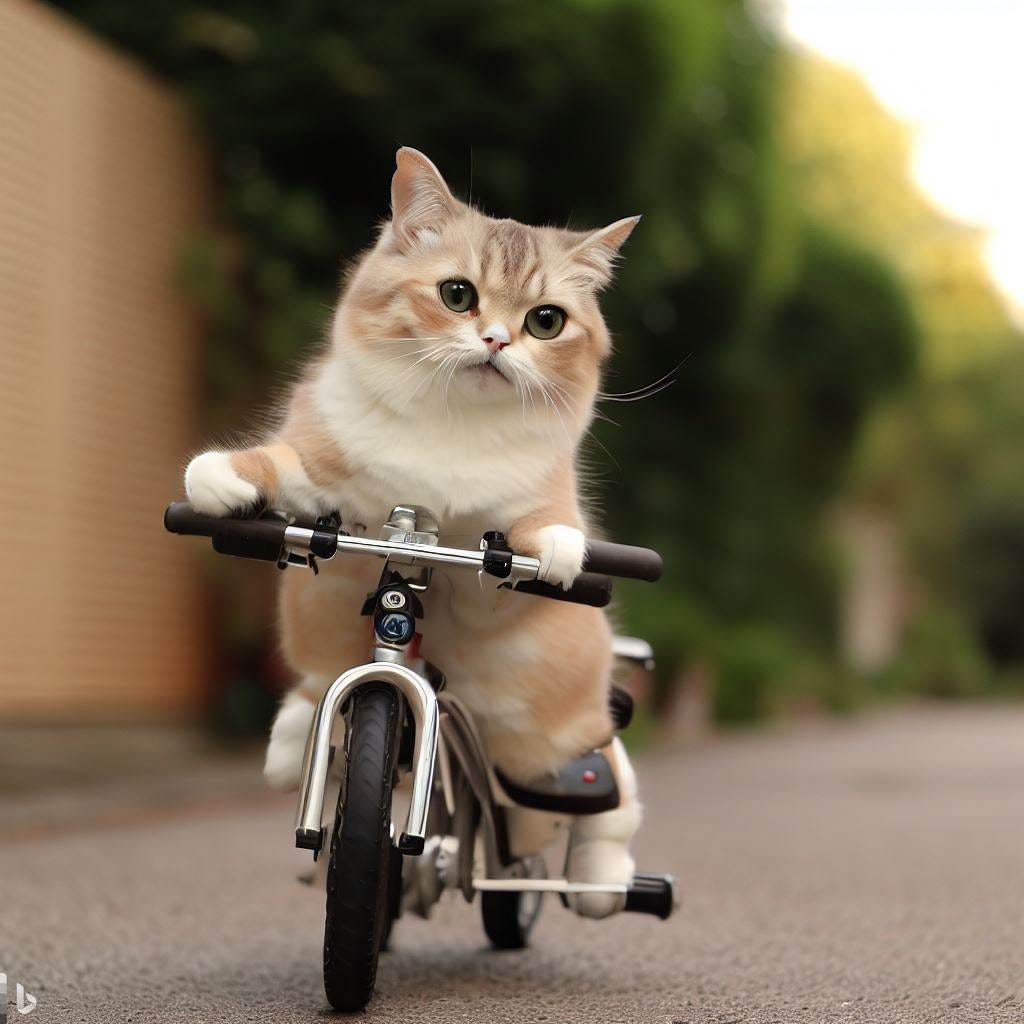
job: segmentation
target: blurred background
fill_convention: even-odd
[[[443,0],[368,4],[89,0],[9,0],[0,9],[0,525],[8,541],[0,581],[0,695],[4,772],[10,786],[41,758],[14,738],[65,726],[196,724],[220,740],[262,738],[287,677],[272,632],[275,574],[263,565],[230,564],[161,531],[162,506],[180,494],[182,467],[199,445],[251,426],[322,335],[343,265],[367,245],[387,210],[394,151],[401,143],[427,151],[457,191],[496,215],[585,227],[644,213],[605,307],[617,343],[607,389],[630,392],[679,366],[675,386],[641,403],[606,403],[583,457],[616,539],[659,547],[668,567],[660,587],[620,587],[622,625],[656,645],[658,674],[642,685],[647,721],[633,735],[681,742],[711,726],[844,713],[902,699],[1018,699],[1024,692],[1024,320],[1024,164],[1010,104],[1021,83],[1008,3],[933,4],[803,0],[764,6],[723,0]]]

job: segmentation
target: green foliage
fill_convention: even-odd
[[[919,615],[912,624],[898,658],[882,675],[879,681],[883,691],[898,695],[912,694],[944,698],[979,696],[991,686],[991,675],[987,663],[963,617],[950,609],[933,608]]]
[[[796,278],[760,322],[715,340],[692,334],[694,358],[686,364],[670,401],[645,403],[630,412],[630,429],[621,436],[609,429],[601,435],[612,450],[624,450],[635,486],[612,505],[616,530],[625,535],[638,515],[706,609],[733,622],[765,617],[782,621],[822,642],[830,640],[834,612],[835,572],[820,527],[821,504],[839,485],[862,419],[877,398],[904,382],[911,369],[913,323],[900,291],[880,264],[831,235],[811,227],[804,229]]]
[[[1024,667],[1024,477],[1019,470],[1024,443],[1024,348],[1008,346],[952,376],[926,380],[884,412],[873,425],[856,460],[852,488],[862,498],[888,510],[901,527],[911,573],[930,606],[942,608],[943,628],[933,625],[930,610],[915,628],[931,639],[941,642],[943,630],[1004,673]],[[973,692],[980,687],[981,670],[965,671],[970,658],[957,660],[958,680],[932,686],[928,692]],[[913,630],[907,658],[915,660]],[[996,676],[987,674],[989,686],[997,685]]]
[[[603,406],[620,425],[601,424],[590,458],[613,536],[663,548],[669,570],[657,596],[630,591],[637,630],[659,642],[668,669],[706,649],[723,670],[719,714],[733,718],[761,715],[782,672],[780,654],[730,629],[758,621],[771,633],[826,651],[833,632],[835,577],[820,523],[866,411],[909,373],[914,332],[900,289],[877,260],[801,219],[787,190],[773,140],[776,42],[739,0],[499,0],[483,5],[463,0],[395,0],[383,6],[316,0],[291,4],[256,2],[127,4],[122,0],[64,0],[63,6],[180,86],[210,143],[220,186],[218,233],[195,241],[186,260],[186,278],[209,314],[214,337],[211,382],[215,427],[237,423],[241,410],[263,401],[271,382],[315,344],[336,291],[338,259],[350,259],[369,243],[375,223],[386,216],[394,149],[402,143],[428,151],[457,191],[495,212],[530,222],[595,226],[637,211],[645,215],[605,306],[619,349],[606,386],[613,391],[641,386],[683,362],[676,387],[647,403]]]
[[[712,699],[712,715],[716,721],[735,724],[751,722],[767,717],[772,710],[772,702],[791,671],[792,653],[789,646],[777,632],[763,628],[736,629],[730,632],[727,643],[723,644],[716,659],[716,676]]]
[[[867,681],[840,665],[832,658],[812,652],[805,644],[795,644],[792,636],[769,624],[728,629],[721,634],[718,653],[712,660],[716,670],[712,701],[712,718],[723,724],[747,724],[767,718],[823,711],[842,714],[855,710],[869,698]]]
[[[965,510],[963,546],[957,564],[957,583],[965,605],[970,611],[970,618],[985,649],[997,664],[1024,663],[1024,494],[1018,481],[1014,494],[992,491],[973,503]]]

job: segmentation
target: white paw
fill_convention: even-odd
[[[315,709],[313,703],[294,693],[286,696],[273,724],[264,767],[264,778],[271,787],[284,790],[296,788],[300,781],[305,748]]]
[[[539,574],[541,580],[561,586],[565,589],[569,588],[581,572],[585,553],[586,542],[583,533],[575,528],[563,525],[552,525],[539,529],[538,534],[540,553],[539,557],[541,564]]]
[[[190,463],[185,474],[185,489],[192,508],[197,512],[208,515],[222,517],[257,504],[260,496],[256,487],[239,477],[232,466],[229,454],[211,451],[195,457]]]
[[[589,892],[570,895],[569,900],[570,907],[578,916],[598,920],[603,919],[621,911],[625,904],[625,897],[617,893],[611,893]]]
[[[604,885],[630,885],[635,871],[635,864],[625,843],[615,840],[588,840],[572,847],[567,867],[567,877],[570,882],[581,882]],[[568,899],[571,908],[580,916],[599,919],[609,916],[621,910],[625,903],[625,894],[592,892],[570,895]]]

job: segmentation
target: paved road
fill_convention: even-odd
[[[642,867],[677,872],[685,887],[686,908],[670,923],[627,915],[605,923],[579,922],[552,901],[545,909],[533,949],[520,954],[486,951],[474,908],[451,899],[428,922],[402,920],[394,951],[385,955],[369,1021],[606,1022],[767,1022],[1022,1021],[1024,1011],[1024,711],[988,708],[927,710],[779,733],[721,739],[685,753],[650,756],[640,766],[650,816],[638,851]],[[275,797],[246,802],[231,800],[128,816],[90,827],[84,820],[51,836],[22,826],[0,842],[0,965],[40,1000],[30,1020],[41,1022],[322,1021],[326,1015],[318,971],[322,897],[290,881],[298,853],[289,849],[291,805]]]

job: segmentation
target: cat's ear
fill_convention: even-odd
[[[402,147],[396,153],[396,170],[392,180],[392,225],[399,246],[407,247],[423,237],[424,233],[434,231],[455,212],[457,202],[437,168],[423,153],[408,147]]]
[[[619,220],[593,232],[575,232],[572,237],[569,254],[571,259],[582,266],[592,278],[597,287],[603,287],[610,282],[619,250],[641,219],[639,215]]]

